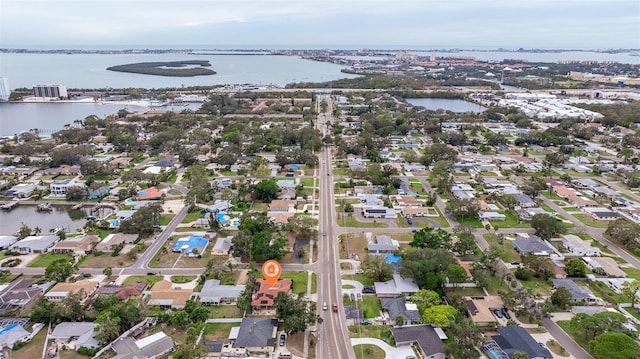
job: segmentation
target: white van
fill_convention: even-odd
[[[291,353],[287,352],[283,352],[279,354],[278,358],[281,359],[291,359],[292,357]]]

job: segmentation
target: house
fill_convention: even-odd
[[[54,253],[68,253],[76,255],[83,255],[88,254],[92,252],[94,246],[101,240],[99,236],[95,235],[88,235],[84,236],[72,237],[56,243],[51,250]]]
[[[489,211],[479,211],[477,215],[479,221],[502,221],[506,220],[506,215],[501,214],[497,212]]]
[[[200,303],[207,305],[219,305],[224,302],[228,304],[236,302],[241,293],[245,290],[245,285],[221,285],[219,280],[216,279],[206,280],[199,294]]]
[[[231,201],[229,200],[217,200],[214,204],[207,207],[203,210],[209,213],[213,213],[226,212],[232,209],[233,206]]]
[[[157,200],[161,199],[164,195],[164,192],[163,192],[159,190],[154,187],[149,187],[151,188],[144,189],[137,192],[137,200],[141,201],[150,200]]]
[[[60,238],[56,235],[45,235],[41,236],[29,236],[19,241],[12,246],[13,249],[18,251],[21,254],[46,253],[49,249],[53,247]]]
[[[278,180],[276,183],[280,189],[294,189],[296,186],[294,181],[292,180]]]
[[[404,170],[408,172],[421,171],[419,172],[426,171],[426,166],[422,164],[418,163],[403,163]]]
[[[367,206],[382,206],[384,202],[383,201],[380,194],[358,193],[356,193],[356,197],[360,200],[360,202],[366,205]]]
[[[132,234],[116,233],[107,235],[101,242],[96,245],[95,250],[106,253],[113,252],[115,247],[120,245],[129,244],[134,244],[138,239],[138,234]]]
[[[588,208],[583,208],[583,211],[591,216],[595,220],[599,220],[612,221],[617,219],[620,215],[615,211],[602,207],[590,207]]]
[[[266,318],[255,318],[243,318],[240,327],[237,338],[235,342],[235,348],[246,349],[251,356],[264,356],[271,357],[276,341],[278,323],[278,319]]]
[[[406,217],[425,217],[430,216],[432,215],[434,211],[432,208],[426,207],[402,207],[400,210],[402,215]]]
[[[232,180],[229,178],[219,178],[213,181],[212,182],[212,186],[214,189],[221,190],[231,188],[232,184]]]
[[[522,208],[527,208],[536,207],[537,203],[530,197],[526,195],[522,194],[515,194],[514,197],[518,206]]]
[[[393,253],[399,250],[399,242],[390,237],[386,235],[379,235],[375,237],[376,243],[369,241],[367,248],[369,254],[384,254]]]
[[[152,287],[149,297],[148,305],[156,305],[162,308],[183,309],[187,301],[192,297],[193,289],[189,288],[183,289],[178,285],[176,285],[166,280],[161,280]]]
[[[374,282],[374,284],[376,295],[380,298],[389,297],[393,298],[394,297],[404,296],[416,293],[419,289],[413,280],[409,279],[404,279],[400,274],[394,274],[392,279],[388,281],[384,282]]]
[[[31,196],[35,190],[37,188],[35,184],[25,183],[20,183],[10,188],[4,195],[8,197],[21,198],[26,198]]]
[[[289,223],[289,219],[295,216],[295,212],[268,212],[267,215],[269,219],[270,222],[275,225],[285,225]]]
[[[14,236],[0,236],[0,250],[4,250],[10,247],[18,241],[18,238]]]
[[[592,258],[588,257],[583,257],[582,260],[586,263],[588,268],[594,272],[603,275],[614,277],[626,277],[627,273],[621,270],[613,258],[605,257]]]
[[[279,279],[272,288],[264,279],[257,279],[254,286],[251,304],[255,310],[270,309],[273,307],[275,297],[281,292],[288,293],[292,290],[292,279],[284,278],[286,279]]]
[[[579,237],[575,235],[562,235],[562,243],[565,249],[570,253],[574,255],[584,257],[597,256],[601,255],[599,248],[593,247],[586,244],[586,242]]]
[[[48,300],[54,302],[60,302],[68,296],[72,294],[81,293],[81,302],[83,302],[88,298],[96,291],[100,284],[96,282],[84,281],[78,281],[74,283],[66,283],[64,282],[58,283],[49,290],[44,296]]]
[[[571,294],[573,301],[578,302],[592,303],[596,303],[598,300],[594,294],[586,287],[579,286],[571,279],[551,279],[552,282],[555,289],[564,288],[568,290]]]
[[[123,302],[131,298],[136,298],[142,295],[147,286],[147,282],[137,282],[124,286],[111,284],[99,287],[97,290],[97,295],[114,295]]]
[[[88,191],[88,195],[89,199],[96,199],[101,198],[106,196],[110,193],[111,189],[110,187],[106,186],[101,186],[100,188],[94,189],[89,188]]]
[[[519,209],[516,211],[518,215],[519,218],[524,221],[531,221],[535,215],[539,214],[543,214],[552,215],[552,214],[543,209],[538,207],[533,207],[535,208],[523,208]]]
[[[178,252],[186,255],[192,257],[202,256],[207,247],[210,241],[202,236],[197,235],[193,235],[189,237],[185,237],[178,239],[172,248],[172,252]]]
[[[397,218],[397,215],[395,209],[381,206],[372,206],[368,207],[363,207],[363,216],[367,218],[380,218],[393,219]]]
[[[295,212],[295,209],[296,201],[292,200],[272,200],[268,207],[269,212]]]
[[[390,323],[394,326],[410,325],[415,324],[420,324],[422,319],[420,311],[418,309],[416,304],[411,303],[407,303],[404,297],[400,297],[396,298],[380,298],[381,304],[383,311],[386,311],[390,319]],[[403,320],[401,323],[396,323],[396,320],[400,315]]]
[[[148,358],[159,358],[170,352],[174,351],[174,342],[172,338],[161,331],[159,332],[137,340],[129,336],[113,341],[112,348],[117,354],[113,359],[125,359]]]
[[[11,308],[28,309],[43,296],[43,290],[41,287],[33,286],[31,280],[23,278],[19,278],[0,289],[0,308]]]
[[[52,182],[50,185],[51,197],[65,197],[68,189],[71,187],[79,187],[83,188],[86,186],[82,183],[76,182],[72,179],[64,179],[66,180]]]
[[[482,347],[486,353],[493,353],[492,357],[501,358],[510,357],[516,352],[525,352],[530,359],[552,359],[553,357],[549,350],[539,344],[524,328],[517,326],[511,325],[497,329],[500,334],[492,337],[493,340],[483,344]]]
[[[64,343],[66,347],[70,347],[76,350],[83,347],[92,349],[99,347],[98,340],[95,339],[95,328],[96,324],[92,322],[62,322],[56,326],[49,336],[52,339],[61,344]]]
[[[503,308],[504,306],[503,302],[500,296],[475,296],[473,297],[465,297],[468,312],[469,312],[471,320],[477,325],[482,327],[493,326],[498,321],[492,311],[493,308]]]
[[[220,237],[217,239],[215,244],[212,250],[211,254],[214,255],[219,256],[217,255],[227,256],[231,253],[232,243],[233,236],[228,236],[226,237]]]
[[[30,337],[31,333],[26,330],[23,325],[16,323],[6,325],[0,325],[0,348],[6,346],[12,349],[15,343],[20,342],[27,341]]]
[[[553,247],[545,241],[540,238],[536,236],[531,236],[527,237],[519,236],[515,240],[511,241],[514,248],[518,253],[523,254],[531,254],[544,256],[548,256],[554,252]]]
[[[397,346],[411,346],[415,344],[420,353],[422,358],[429,359],[445,359],[445,353],[443,341],[448,339],[442,330],[431,325],[427,324],[428,325],[414,325],[391,328],[391,331]]]
[[[403,206],[416,207],[420,207],[425,203],[419,200],[412,196],[400,195],[396,197],[398,204],[398,205]]]

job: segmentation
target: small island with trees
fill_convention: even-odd
[[[161,76],[182,77],[188,77],[210,75],[216,74],[216,72],[210,69],[206,68],[211,66],[210,62],[206,60],[189,60],[185,61],[159,62],[146,62],[127,64],[108,67],[107,70],[114,71]]]

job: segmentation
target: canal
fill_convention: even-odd
[[[104,208],[98,210],[97,213],[91,214],[91,207],[86,207],[79,209],[74,209],[70,206],[55,205],[54,203],[51,211],[37,211],[35,205],[29,205],[21,204],[13,209],[8,211],[4,210],[0,212],[0,235],[13,235],[24,224],[34,230],[37,226],[42,230],[40,234],[48,234],[50,230],[62,228],[68,233],[73,233],[79,231],[87,222],[86,216],[92,215],[101,218],[112,210]]]

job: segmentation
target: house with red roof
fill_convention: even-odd
[[[268,284],[265,279],[257,279],[254,287],[251,304],[254,310],[272,309],[274,304],[274,300],[280,292],[289,293],[292,288],[292,280],[287,278],[277,281],[273,287]]]

